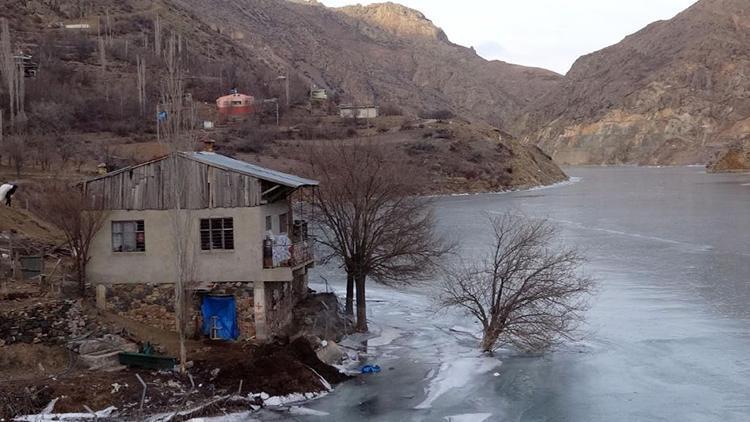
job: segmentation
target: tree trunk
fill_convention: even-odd
[[[367,332],[368,330],[366,308],[366,298],[365,289],[366,275],[358,275],[355,280],[356,286],[356,302],[357,312],[356,325],[355,329],[359,332]]]
[[[487,353],[492,354],[494,350],[500,334],[501,334],[502,330],[497,327],[495,323],[490,323],[490,325],[484,330],[483,337],[481,344],[481,348],[483,352]]]
[[[82,297],[85,296],[86,282],[86,262],[79,257],[77,257],[78,263],[77,262],[78,271],[77,275],[78,281],[79,292]]]
[[[347,271],[347,281],[346,296],[345,309],[346,315],[354,316],[353,306],[354,302],[354,273]]]

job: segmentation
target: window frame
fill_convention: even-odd
[[[289,213],[286,212],[282,214],[279,214],[278,218],[279,220],[279,234],[289,234]]]
[[[209,217],[207,218],[200,218],[199,225],[199,242],[201,252],[226,251],[234,251],[236,246],[234,239],[234,226],[233,217]]]
[[[146,253],[145,222],[142,218],[138,220],[111,220],[111,251],[114,253]],[[128,240],[125,235],[129,235],[132,234],[132,249],[125,248]],[[126,225],[134,225],[133,230],[131,231],[126,230]],[[118,235],[120,245],[119,249],[115,246]],[[119,231],[115,230],[119,225]]]

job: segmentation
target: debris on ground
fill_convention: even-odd
[[[360,370],[362,374],[378,373],[382,371],[381,370],[380,366],[376,365],[365,365]]]

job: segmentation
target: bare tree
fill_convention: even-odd
[[[2,146],[3,155],[7,156],[9,161],[14,168],[17,177],[19,178],[29,156],[29,149],[26,143],[25,137],[19,135],[9,136]]]
[[[321,234],[318,240],[330,251],[326,258],[338,260],[346,271],[348,280],[347,303],[351,307],[353,291],[356,287],[357,331],[367,331],[365,286],[368,276],[382,283],[407,282],[428,275],[438,261],[451,247],[434,232],[434,219],[428,199],[417,196],[421,191],[420,177],[411,167],[399,162],[388,160],[385,152],[377,145],[358,142],[353,144],[341,143],[315,150],[310,154],[312,168],[322,184],[315,192],[316,219]]]
[[[0,20],[0,69],[7,91],[9,99],[9,123],[12,129],[14,127],[16,111],[16,94],[15,90],[17,85],[16,81],[17,79],[16,74],[17,68],[13,52],[9,27],[8,20],[4,18]]]
[[[576,249],[555,248],[556,228],[545,220],[533,220],[511,214],[505,214],[501,216],[491,217],[489,230],[493,237],[487,256],[471,262],[463,262],[446,271],[441,300],[443,305],[462,308],[481,322],[483,328],[482,351],[490,353],[501,345],[510,345],[526,351],[538,351],[546,349],[560,340],[571,338],[587,305],[586,300],[593,287],[592,281],[581,274],[580,269],[583,259]]]
[[[136,59],[137,61],[137,86],[139,106],[139,110],[142,116],[146,116],[146,64],[144,58],[143,60],[139,54]]]
[[[79,290],[82,296],[85,292],[86,284],[86,270],[90,257],[89,251],[95,235],[102,227],[107,218],[107,213],[87,198],[79,187],[74,187],[61,183],[46,185],[44,189],[35,199],[36,204],[34,208],[41,218],[53,224],[62,231],[72,252]]]
[[[60,159],[60,169],[64,170],[66,165],[71,159],[76,152],[75,147],[70,139],[64,136],[61,136],[56,138],[56,148],[57,154]]]
[[[175,312],[180,348],[180,357],[181,371],[186,372],[187,352],[185,343],[189,319],[189,309],[193,290],[195,285],[196,249],[191,240],[195,225],[192,210],[186,205],[185,194],[189,188],[187,168],[181,164],[178,153],[192,149],[195,137],[184,113],[184,86],[182,62],[177,50],[177,42],[174,33],[169,40],[165,53],[166,70],[161,81],[161,108],[166,114],[166,120],[157,122],[161,129],[160,141],[168,146],[171,153],[165,162],[168,172],[173,176],[170,184],[173,207],[170,213],[170,220],[172,228],[176,275],[175,280]]]
[[[100,36],[98,39],[99,58],[101,70],[100,75],[100,82],[105,92],[105,100],[109,102],[109,85],[106,79],[107,65],[106,48],[106,44],[105,39]]]
[[[160,18],[157,12],[154,19],[154,52],[157,56],[161,56],[162,51],[161,44],[162,46],[161,23]]]

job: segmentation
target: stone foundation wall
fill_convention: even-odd
[[[172,332],[176,332],[174,300],[174,284],[151,285],[147,284],[120,284],[118,285],[107,285],[106,298],[107,308],[124,317],[157,328]],[[188,323],[188,336],[196,338],[201,338],[202,317],[201,312],[202,296],[208,294],[233,295],[236,301],[237,319],[240,332],[240,339],[249,339],[255,336],[255,321],[253,303],[253,290],[252,283],[231,283],[227,284],[217,284],[212,290],[196,292],[191,296],[190,319]]]
[[[292,322],[292,310],[296,302],[293,292],[292,283],[284,282],[265,282],[267,325],[270,334],[278,334]]]
[[[120,285],[108,285],[106,294],[107,308],[121,316],[157,328],[172,332],[176,331],[174,300],[174,284],[151,285],[145,284],[122,284]],[[194,326],[191,322],[188,327]]]
[[[307,298],[308,292],[308,276],[305,269],[294,273],[293,278],[292,286],[295,304],[300,302]]]

